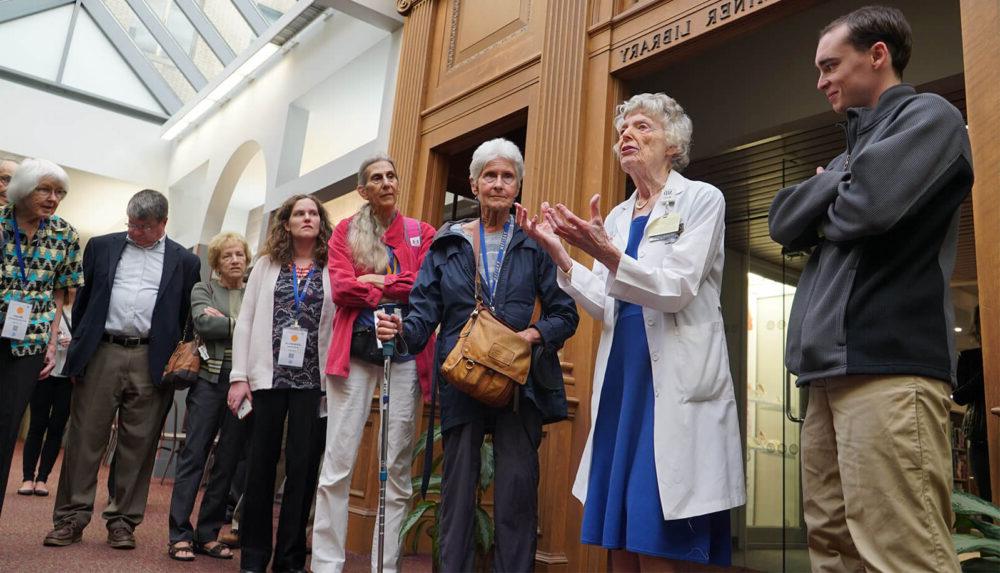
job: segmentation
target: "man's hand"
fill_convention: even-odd
[[[56,345],[55,341],[50,341],[46,348],[46,351],[44,361],[44,365],[38,376],[38,380],[48,378],[55,366]]]
[[[370,274],[365,274],[367,275],[362,275],[356,278],[358,281],[363,283],[370,284],[380,289],[384,289],[384,275]]]

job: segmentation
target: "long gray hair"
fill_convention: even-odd
[[[354,262],[359,266],[373,272],[380,273],[388,266],[388,255],[382,238],[387,228],[374,214],[370,203],[366,202],[353,217],[348,229],[347,240]]]

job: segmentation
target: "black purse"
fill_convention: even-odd
[[[378,346],[375,329],[374,327],[363,327],[353,330],[350,347],[350,356],[379,366],[384,365],[384,357],[382,349]]]

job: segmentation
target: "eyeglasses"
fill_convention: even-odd
[[[33,190],[33,194],[34,193],[44,196],[48,195],[52,196],[58,200],[62,200],[67,194],[67,190],[59,188],[57,189],[52,189],[48,188],[38,187]]]
[[[509,173],[498,174],[491,172],[481,174],[481,179],[488,184],[494,184],[499,178],[504,185],[513,185],[516,181],[516,175]]]
[[[154,224],[141,224],[128,222],[126,226],[128,230],[132,231],[136,231],[147,232],[155,228],[157,226]]]
[[[1,182],[5,185],[9,184],[12,180],[12,176],[6,175],[2,175],[4,176],[0,176],[0,182]]]

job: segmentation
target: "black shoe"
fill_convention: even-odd
[[[134,549],[136,546],[135,538],[131,529],[128,525],[120,521],[108,525],[108,534],[107,543],[112,547],[116,549]]]
[[[53,530],[48,533],[43,541],[43,546],[67,546],[82,540],[82,529],[77,526],[75,522],[71,520],[67,520],[56,524]]]

